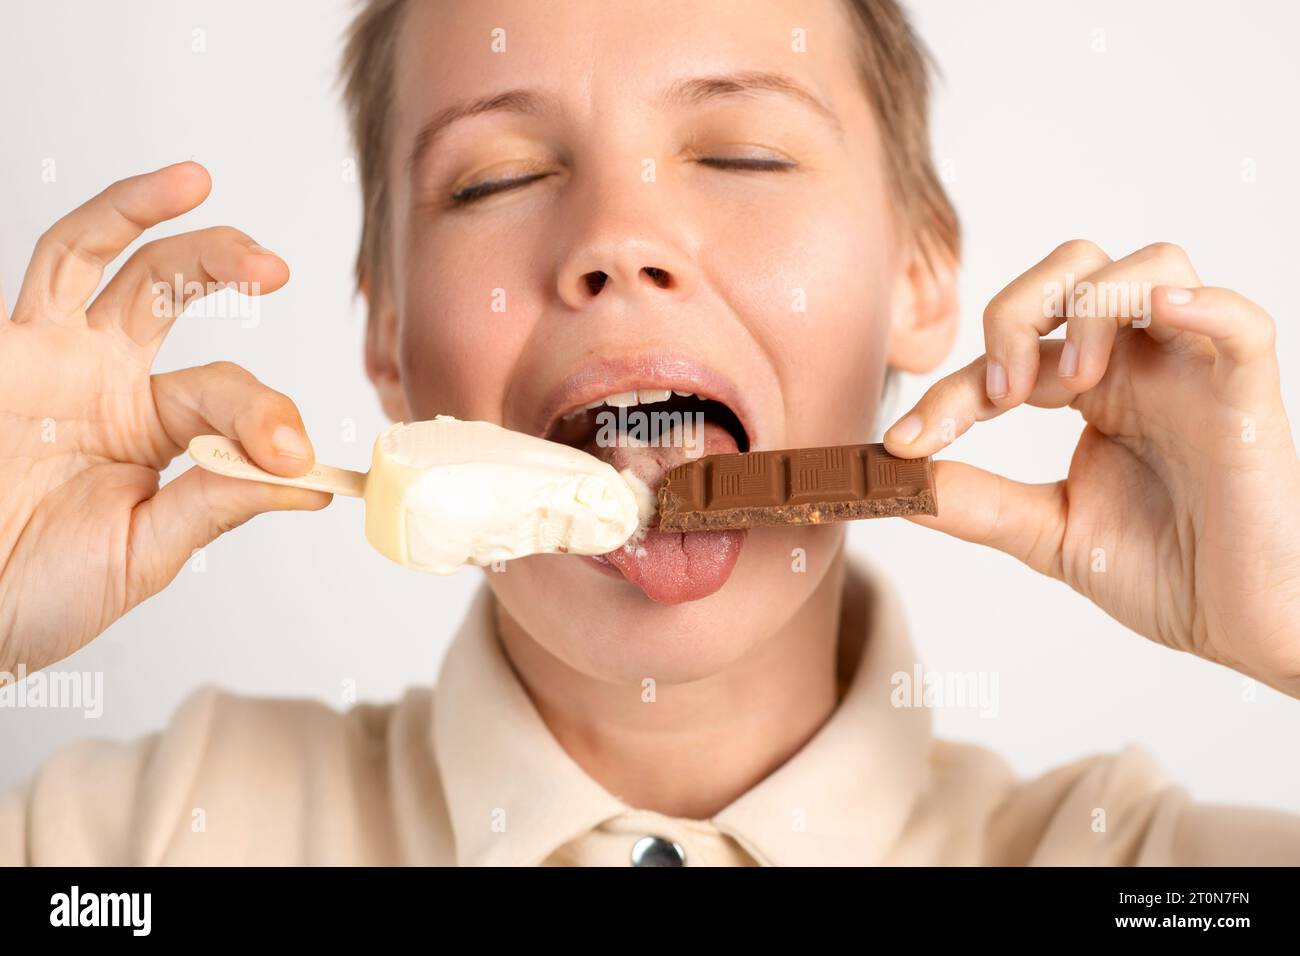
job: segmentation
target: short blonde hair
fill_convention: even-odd
[[[928,124],[931,58],[896,0],[845,0],[852,16],[859,47],[859,61],[865,89],[880,127],[891,191],[903,221],[926,254],[938,249],[956,259],[961,248],[958,217],[935,171],[930,151]],[[348,32],[342,65],[345,104],[358,161],[363,201],[362,231],[356,265],[357,284],[368,283],[372,291],[388,279],[384,267],[390,207],[387,167],[391,138],[397,41],[407,0],[360,0],[360,8]]]

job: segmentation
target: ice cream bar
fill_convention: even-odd
[[[938,513],[931,458],[903,459],[893,456],[877,443],[703,456],[669,470],[659,492],[659,528],[671,532],[749,528],[759,526],[816,524],[854,519]]]
[[[621,546],[638,534],[654,510],[653,496],[641,481],[582,451],[489,423],[439,416],[433,420],[390,426],[375,441],[369,473],[362,473],[318,464],[304,476],[288,479],[257,468],[238,443],[219,436],[199,436],[188,447],[199,466],[225,475],[364,498],[366,538],[384,556],[411,568],[445,575],[467,564],[482,566],[538,553],[604,554]]]

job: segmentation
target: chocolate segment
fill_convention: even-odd
[[[869,444],[711,455],[681,464],[668,472],[659,492],[659,528],[665,531],[717,530],[792,524],[814,524],[855,519],[938,513],[931,458],[902,459],[889,454],[881,443]]]

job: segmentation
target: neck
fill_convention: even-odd
[[[625,687],[597,681],[570,668],[542,649],[497,604],[497,626],[507,655],[553,736],[587,774],[628,805],[676,817],[706,820],[734,801],[793,756],[829,718],[837,703],[836,658],[844,567],[842,549],[811,596],[780,629],[723,671],[689,683],[656,687],[657,706],[647,707]]]

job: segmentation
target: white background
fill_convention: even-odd
[[[1292,417],[1300,416],[1300,344],[1293,322],[1300,214],[1300,71],[1294,53],[1300,5],[1278,2],[950,2],[913,3],[918,23],[944,71],[934,115],[935,147],[964,222],[963,331],[946,373],[982,351],[979,314],[990,296],[1064,239],[1090,237],[1116,256],[1158,239],[1188,248],[1205,283],[1239,288],[1274,313]],[[337,94],[336,61],[349,7],[338,2],[87,2],[7,3],[0,15],[0,281],[12,305],[33,241],[50,223],[113,180],[189,157],[204,162],[216,182],[209,202],[165,231],[233,223],[285,257],[294,272],[289,286],[261,303],[261,325],[250,330],[234,320],[194,319],[178,323],[159,358],[160,371],[225,358],[243,365],[299,401],[322,461],[363,469],[382,417],[361,366],[362,312],[352,296],[351,266],[359,230],[359,188],[342,174],[351,156]],[[1197,799],[1300,809],[1300,703],[1263,688],[1247,703],[1239,675],[1155,646],[1123,629],[1079,596],[1004,557],[897,521],[853,525],[850,545],[882,559],[903,596],[927,668],[997,672],[1001,713],[985,720],[974,711],[936,711],[939,734],[987,744],[1030,775],[1086,754],[1141,741]],[[182,698],[203,682],[257,695],[308,696],[342,707],[346,680],[364,700],[389,701],[408,685],[430,683],[479,571],[444,579],[403,571],[370,551],[362,538],[360,503],[342,499],[321,514],[265,516],[208,548],[204,572],[184,569],[174,583],[59,668],[104,672],[105,713],[97,722],[62,711],[0,710],[0,786],[27,778],[58,746],[88,735],[128,738],[162,727]],[[947,453],[1028,481],[1063,476],[1080,427],[1074,412],[1025,410],[978,428]],[[900,399],[910,404],[925,383],[909,380]],[[206,52],[193,52],[194,30],[205,30]],[[45,161],[55,161],[56,182],[41,181]]]

